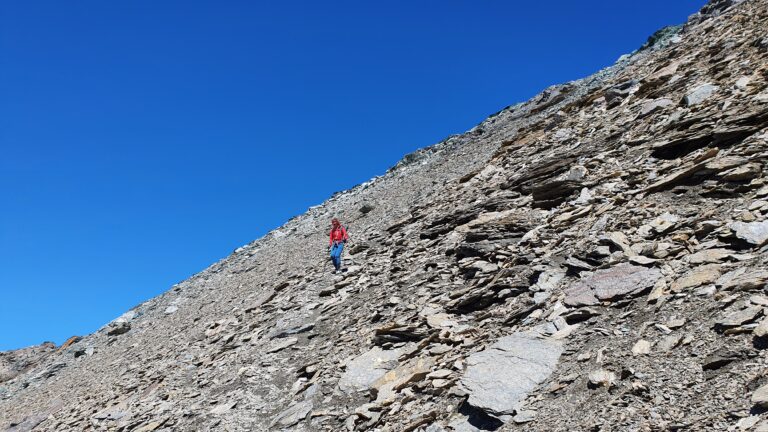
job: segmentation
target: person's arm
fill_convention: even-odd
[[[344,242],[347,242],[349,240],[346,229],[343,226],[342,229],[342,237]]]
[[[333,245],[333,234],[334,230],[332,229],[329,236],[329,247]]]

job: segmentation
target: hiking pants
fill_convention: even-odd
[[[333,243],[333,245],[331,248],[330,255],[331,259],[336,270],[339,270],[341,266],[341,257],[343,249],[344,244],[343,242]]]

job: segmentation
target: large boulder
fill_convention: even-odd
[[[469,394],[468,403],[473,406],[484,411],[488,414],[505,421],[521,408],[521,404],[528,394],[551,374],[555,368],[563,350],[562,342],[543,337],[537,332],[529,331],[514,334],[500,339],[490,347],[467,358],[467,369],[460,383],[464,390]]]

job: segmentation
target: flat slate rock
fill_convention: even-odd
[[[751,306],[740,310],[724,312],[724,315],[715,322],[715,328],[718,330],[722,330],[743,325],[754,321],[762,315],[763,311],[762,307],[756,306]]]
[[[7,432],[29,432],[35,429],[37,426],[48,418],[48,413],[44,414],[38,414],[27,417],[22,421],[20,423],[11,425],[11,426],[3,431]]]
[[[368,390],[381,378],[389,371],[395,368],[398,364],[397,358],[402,354],[402,349],[389,350],[385,350],[377,346],[349,362],[344,373],[339,380],[339,388],[343,391],[349,393]]]
[[[484,411],[490,415],[506,420],[518,410],[530,391],[546,379],[554,371],[563,350],[562,342],[556,340],[541,338],[534,330],[515,334],[501,338],[491,346],[480,352],[473,354],[467,358],[467,369],[461,380],[461,385],[469,395],[468,404]]]
[[[662,276],[661,272],[655,268],[650,268],[624,263],[608,269],[598,270],[590,274],[581,280],[574,283],[565,290],[566,297],[564,301],[567,306],[586,306],[599,304],[600,301],[613,300],[628,296],[639,294],[648,289],[652,288]]]
[[[756,267],[741,267],[724,274],[716,280],[716,285],[726,291],[742,291],[761,290],[768,282],[768,270]]]
[[[290,407],[276,416],[272,422],[272,426],[290,427],[304,419],[313,408],[313,403],[310,401],[303,401]]]
[[[747,242],[758,246],[762,245],[768,241],[768,221],[762,221],[760,222],[752,222],[748,223],[742,222],[733,222],[729,227],[735,232],[735,236]]]
[[[694,88],[689,92],[685,96],[683,100],[684,104],[688,106],[692,106],[700,104],[709,98],[719,90],[719,87],[715,85],[709,83],[705,83]]]

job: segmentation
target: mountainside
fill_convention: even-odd
[[[424,431],[535,431],[768,430],[768,219],[768,0],[713,0],[681,27],[657,32],[642,49],[591,77],[549,88],[528,102],[504,109],[469,131],[409,155],[387,173],[332,198],[157,297],[139,305],[95,333],[54,348],[49,345],[0,354],[0,431]],[[334,216],[346,225],[352,238],[344,257],[347,272],[334,276],[326,254],[328,226]]]

